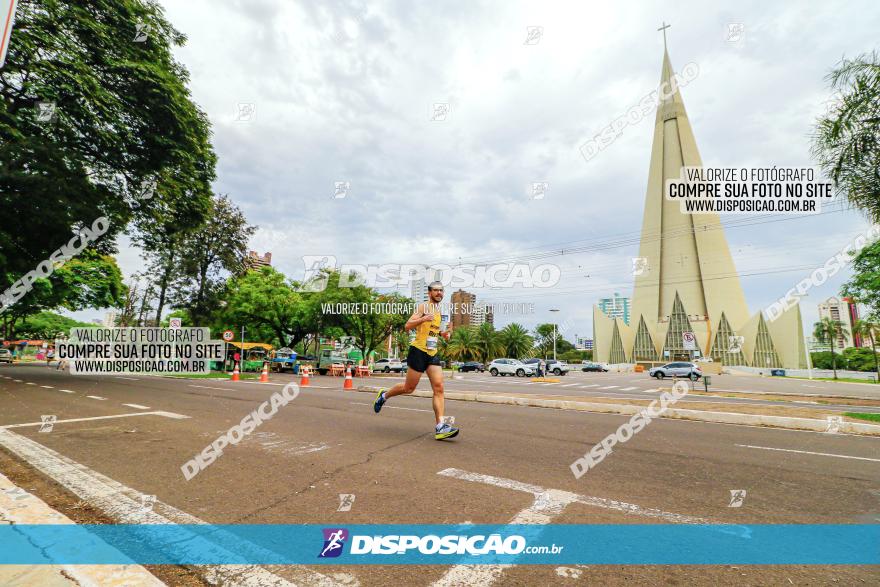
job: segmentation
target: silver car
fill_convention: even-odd
[[[659,379],[666,377],[686,377],[692,380],[696,380],[703,376],[699,365],[691,362],[673,362],[662,366],[651,368],[648,373],[652,377]]]
[[[9,363],[13,363],[13,357],[11,351],[7,349],[0,349],[0,363],[5,362]]]
[[[516,359],[503,358],[492,361],[489,366],[489,371],[492,376],[505,375],[513,375],[521,377],[527,376],[531,376],[535,374],[535,370],[531,365],[527,365]]]

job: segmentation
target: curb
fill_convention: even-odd
[[[715,423],[761,426],[798,430],[825,432],[829,429],[827,420],[780,416],[704,411],[686,409],[668,408],[661,418],[677,419]],[[640,406],[596,403],[562,400],[553,400],[515,396],[488,394],[477,392],[465,392],[445,391],[446,398],[452,400],[558,409],[576,411],[632,415],[646,408]],[[845,421],[840,424],[840,432],[859,435],[880,436],[880,425]],[[381,387],[371,386],[357,386],[356,391],[374,393],[378,392]],[[410,395],[418,397],[432,397],[433,393],[427,390],[417,390]]]

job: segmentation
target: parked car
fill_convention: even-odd
[[[586,372],[608,372],[608,367],[602,363],[586,362],[581,363],[581,371]]]
[[[376,361],[373,366],[373,372],[379,371],[384,373],[395,372],[402,373],[403,365],[399,359],[393,358],[381,358]]]
[[[492,361],[489,366],[489,372],[494,376],[503,375],[515,375],[521,377],[535,375],[535,369],[532,365],[527,365],[516,359],[503,358]]]
[[[546,368],[547,372],[558,376],[561,375],[565,375],[569,372],[571,368],[566,362],[558,360],[548,360],[546,363]]]
[[[9,363],[13,363],[13,357],[11,351],[7,349],[0,349],[0,363],[5,362]]]
[[[482,363],[474,361],[460,363],[457,368],[459,372],[465,372],[474,371],[483,372],[485,371],[485,367]]]
[[[662,366],[652,368],[648,371],[649,375],[658,379],[662,379],[665,377],[686,377],[692,380],[696,380],[703,376],[700,367],[696,363],[690,362],[673,362]]]

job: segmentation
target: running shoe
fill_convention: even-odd
[[[377,395],[373,405],[374,411],[375,413],[379,413],[382,407],[386,401],[382,396],[385,390],[386,389],[380,389]]]
[[[434,435],[436,440],[443,440],[455,437],[459,433],[459,429],[454,427],[447,423],[443,423],[441,427],[438,429],[435,428],[435,433]]]

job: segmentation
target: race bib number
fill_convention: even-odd
[[[438,348],[437,347],[438,337],[432,337],[430,336],[426,338],[426,348],[430,350],[434,350]]]

